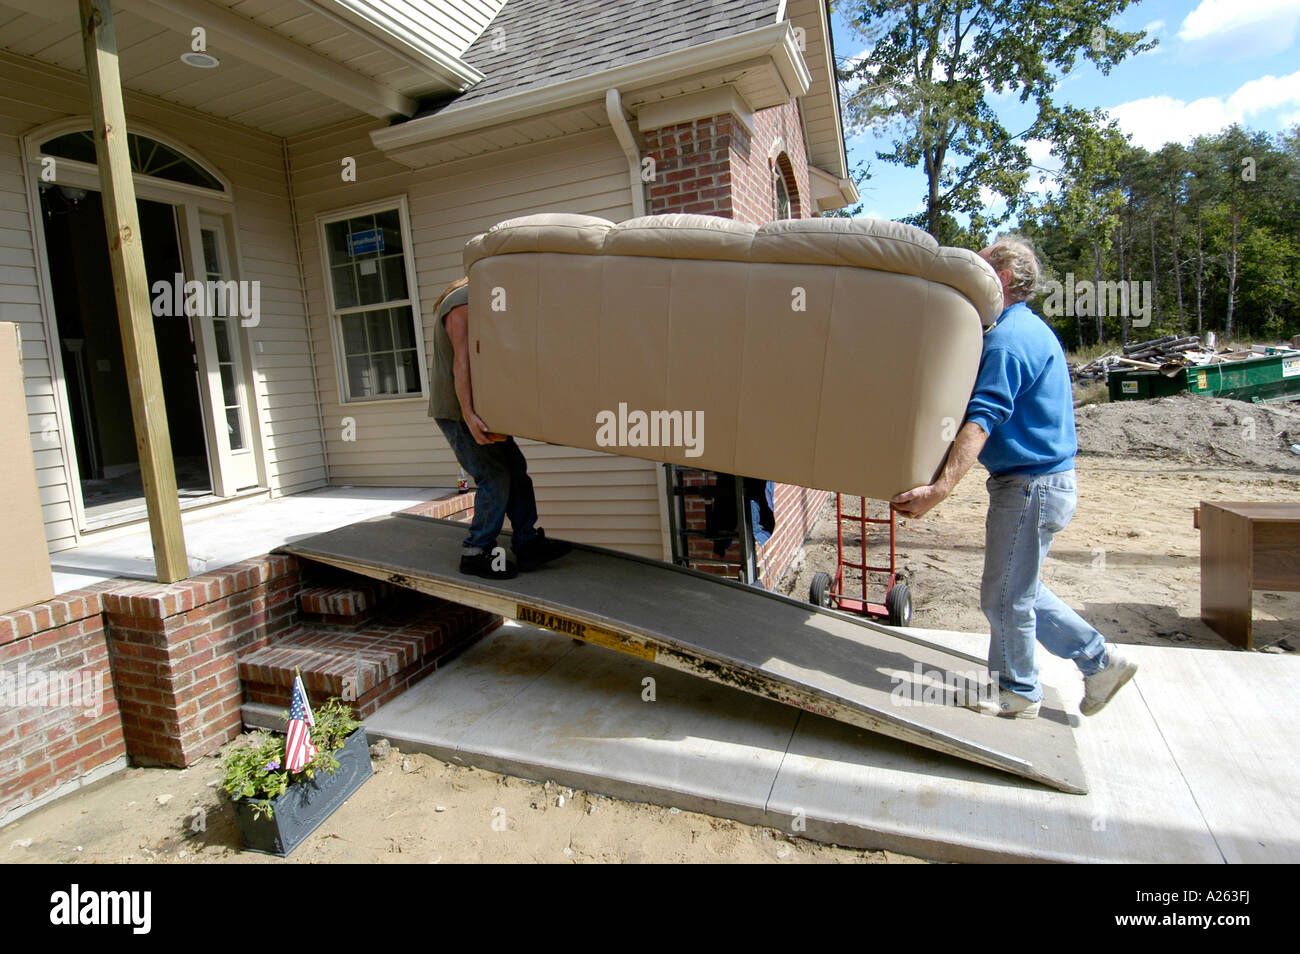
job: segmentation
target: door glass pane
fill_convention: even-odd
[[[241,404],[234,359],[235,352],[231,337],[233,330],[231,322],[224,319],[218,318],[213,320],[213,331],[216,347],[217,366],[221,384],[221,398],[224,409],[229,435],[230,446],[232,450],[242,449],[246,444],[241,412]]]
[[[202,241],[204,261],[204,266],[209,278],[221,277],[223,270],[220,257],[216,232],[212,229],[202,229]]]
[[[242,422],[238,408],[227,408],[226,413],[229,441],[232,450],[243,450],[244,444]]]

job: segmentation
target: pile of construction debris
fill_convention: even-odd
[[[1204,344],[1199,336],[1166,335],[1152,340],[1124,345],[1121,352],[1110,352],[1082,365],[1070,368],[1076,381],[1104,381],[1110,371],[1134,368],[1160,371],[1169,376],[1176,375],[1189,365],[1205,365],[1224,358],[1231,351],[1216,351],[1214,333],[1209,333]]]
[[[1124,345],[1121,352],[1109,352],[1082,365],[1071,365],[1070,369],[1073,380],[1083,383],[1095,381],[1105,382],[1110,372],[1132,369],[1154,370],[1173,378],[1187,367],[1241,361],[1255,358],[1300,351],[1300,335],[1289,346],[1254,345],[1247,349],[1216,348],[1215,333],[1208,332],[1203,343],[1199,336],[1166,335],[1152,340]]]

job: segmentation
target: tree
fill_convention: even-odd
[[[1082,57],[1105,73],[1127,56],[1156,45],[1141,32],[1115,31],[1109,21],[1127,8],[1132,0],[1072,0],[1048,4],[1037,0],[872,0],[845,5],[844,15],[872,45],[869,55],[840,73],[841,79],[862,81],[847,97],[846,109],[851,125],[891,131],[892,150],[876,154],[882,160],[923,170],[928,183],[924,210],[907,219],[947,243],[956,216],[969,216],[971,232],[981,233],[1005,221],[1021,207],[1030,162],[1024,143],[1035,138],[1058,141],[1070,131],[1060,124],[1075,114],[1057,110],[1051,97],[1061,76],[1070,72]],[[1017,134],[1006,129],[986,100],[990,91],[1018,93],[1021,102],[1034,101],[1038,117]],[[989,217],[983,190],[990,190],[1005,199],[1006,212]]]
[[[1182,201],[1189,170],[1186,150],[1179,143],[1169,143],[1160,149],[1154,157],[1156,177],[1163,187],[1164,197],[1167,203],[1172,269],[1175,287],[1178,312],[1178,327],[1180,336],[1186,333],[1181,269],[1179,228],[1179,207]]]
[[[1054,201],[1061,224],[1069,235],[1091,251],[1093,288],[1101,288],[1104,256],[1109,250],[1119,223],[1119,214],[1124,202],[1119,173],[1121,162],[1130,147],[1114,122],[1107,122],[1099,109],[1091,112],[1071,107],[1051,111],[1051,126],[1056,132],[1052,153],[1061,161],[1061,170],[1057,177],[1057,193]],[[1103,310],[1094,298],[1094,314],[1098,344],[1106,340]],[[1083,318],[1076,308],[1076,317]]]

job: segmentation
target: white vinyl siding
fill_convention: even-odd
[[[542,211],[564,211],[597,215],[616,221],[631,217],[627,162],[608,128],[413,171],[386,158],[372,147],[367,133],[377,125],[367,121],[289,140],[311,321],[312,340],[333,483],[396,486],[454,486],[459,466],[421,400],[341,404],[315,217],[399,195],[407,198],[426,355],[432,355],[431,310],[447,284],[463,274],[462,253],[466,240],[505,218]],[[652,462],[520,440],[537,492],[542,525],[553,535],[609,546],[659,559],[663,550],[655,466]],[[356,159],[357,181],[343,183],[339,173],[345,156]],[[344,440],[345,417],[355,421],[355,440]]]
[[[261,282],[261,322],[245,333],[264,350],[251,354],[270,488],[278,496],[325,485],[326,469],[312,364],[309,359],[300,272],[296,257],[282,143],[280,139],[186,109],[128,93],[125,98],[128,119],[162,130],[216,168],[232,184],[238,256],[241,278]],[[61,363],[51,355],[56,346],[47,341],[36,249],[35,209],[30,208],[21,162],[21,138],[32,129],[58,119],[89,114],[89,94],[83,76],[0,53],[0,320],[21,323],[29,417],[48,542],[52,551],[76,545],[69,455],[50,423],[64,413],[54,395],[62,390]]]

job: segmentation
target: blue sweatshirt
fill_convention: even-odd
[[[1072,390],[1065,354],[1053,330],[1024,303],[1015,303],[1003,311],[993,329],[986,334],[980,368],[965,419],[976,423],[990,435],[978,458],[992,475],[1011,473],[1044,474],[1071,470],[1077,449]]]

